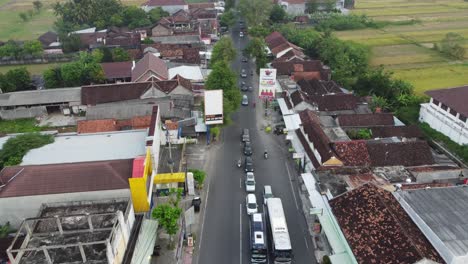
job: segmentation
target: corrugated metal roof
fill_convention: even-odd
[[[143,222],[139,234],[136,246],[135,247],[132,260],[131,261],[132,264],[139,264],[150,263],[150,258],[147,256],[151,256],[157,239],[158,221],[150,219],[143,219]]]
[[[449,262],[453,258],[465,256],[468,251],[468,188],[465,186],[451,187],[420,189],[395,192],[394,194],[412,219],[416,219],[415,223],[420,227],[423,232],[441,254],[445,261]],[[433,243],[439,239],[442,243],[438,244]],[[423,226],[420,225],[425,225],[428,229]]]
[[[10,106],[33,105],[42,104],[65,103],[74,102],[79,103],[81,100],[81,87],[75,87],[71,88],[48,89],[44,90],[23,91],[8,93],[0,94],[0,106]]]

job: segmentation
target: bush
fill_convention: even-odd
[[[219,127],[213,127],[211,128],[210,129],[210,133],[212,137],[212,138],[217,139],[220,133],[220,131]]]
[[[206,172],[205,172],[201,170],[193,169],[188,170],[193,173],[194,179],[194,180],[200,184],[203,184],[204,181],[206,176]]]
[[[323,255],[322,263],[325,264],[332,264],[331,260],[330,260],[329,256],[325,255],[324,257]]]
[[[350,138],[354,140],[365,139],[370,139],[372,138],[372,134],[370,129],[363,128],[363,129],[354,130],[350,130],[346,132]]]
[[[426,123],[421,123],[420,127],[426,136],[427,137],[435,141],[443,144],[449,151],[453,153],[461,159],[466,163],[468,162],[468,146],[466,145],[460,145],[451,140],[450,138],[439,132],[433,129]]]
[[[6,166],[12,166],[20,164],[22,162],[22,158],[32,149],[38,148],[51,143],[54,142],[54,137],[51,135],[43,135],[36,133],[32,133],[28,134],[24,134],[13,137],[7,140],[0,151],[0,167],[2,168]]]
[[[339,31],[346,30],[360,29],[369,28],[379,28],[384,25],[377,23],[372,19],[364,15],[352,15],[333,14],[319,21],[316,27],[317,31],[335,30]]]

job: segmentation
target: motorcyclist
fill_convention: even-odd
[[[264,153],[265,160],[266,159],[268,155],[267,150],[265,150]]]
[[[241,163],[241,158],[239,158],[237,162],[237,166],[240,167],[241,167],[242,161]]]

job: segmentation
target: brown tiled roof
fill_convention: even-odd
[[[352,110],[356,108],[358,103],[360,99],[352,94],[346,94],[334,94],[311,96],[307,97],[307,102],[317,106],[319,111],[333,111],[348,110]]]
[[[322,163],[328,160],[335,155],[334,154],[331,147],[331,141],[325,133],[320,124],[320,120],[318,116],[312,111],[307,109],[299,113],[299,114],[304,131],[308,138],[310,142],[312,142],[315,148],[319,153],[322,159]]]
[[[142,58],[143,56],[143,52],[139,49],[127,49],[127,51],[129,55],[132,60],[137,60]]]
[[[132,81],[139,81],[142,76],[149,71],[150,71],[155,74],[160,78],[158,79],[168,79],[168,69],[165,62],[153,54],[151,53],[146,53],[142,59],[136,63],[135,67],[132,72]],[[142,80],[145,81],[147,80]]]
[[[92,33],[84,33],[76,34],[79,36],[81,43],[81,45],[88,47],[88,46],[93,45],[99,44],[99,42],[97,41],[99,38],[103,39],[106,37],[107,33],[105,32],[94,32]]]
[[[434,164],[434,159],[430,148],[426,141],[418,141],[402,142],[386,143],[378,141],[367,141],[367,147],[371,161],[372,166],[376,167],[387,166],[417,166]]]
[[[150,125],[149,130],[148,136],[154,136],[156,123],[158,112],[159,111],[158,106],[153,106],[152,112]]]
[[[132,169],[133,159],[119,160],[59,164],[43,165],[17,166],[4,168],[0,173],[0,178],[4,183],[8,182],[4,187],[0,188],[0,197],[12,197],[42,195],[63,193],[84,192],[120,189],[125,189],[129,188],[128,179],[132,174]]]
[[[294,92],[293,92],[290,96],[292,104],[295,106],[296,106],[302,102],[307,101],[307,95],[303,92],[299,90]]]
[[[282,93],[282,98],[284,99],[288,109],[292,109],[293,107],[291,103],[290,99],[287,92],[285,91],[283,92]]]
[[[294,22],[301,23],[308,23],[309,21],[309,17],[305,15],[301,16],[297,16],[294,18]]]
[[[468,94],[468,86],[459,87],[447,89],[431,90],[424,93],[429,96],[446,105],[457,112],[468,118],[468,106],[467,102]]]
[[[132,62],[128,61],[124,61],[126,62],[117,62],[101,63],[101,66],[104,72],[106,79],[123,78],[130,78],[132,70],[131,71],[132,66]]]
[[[40,41],[43,46],[49,46],[51,43],[59,41],[58,40],[58,34],[54,32],[50,31],[47,32],[38,37],[39,42]]]
[[[344,93],[343,92],[337,84],[333,81],[310,80],[300,80],[296,83],[301,89],[303,91],[309,95],[309,96],[316,95],[322,95],[326,94],[335,93],[333,94]]]
[[[406,138],[423,138],[424,136],[422,132],[418,126],[416,125],[411,125],[407,126],[390,126],[374,127],[370,127],[372,133],[372,137],[377,138],[395,137]]]
[[[84,120],[78,121],[77,126],[77,132],[80,133],[93,133],[102,132],[117,131],[118,129],[117,124],[115,119],[104,119],[100,120]]]
[[[110,84],[87,86],[83,86],[81,94],[81,103],[84,105],[94,105],[104,103],[123,101],[127,100],[138,99],[145,91],[151,87],[152,83],[150,82],[141,82],[139,83],[124,83]]]
[[[199,48],[187,48],[183,49],[183,55],[182,60],[178,61],[181,62],[182,62],[194,64],[200,64],[201,60],[199,52]]]
[[[143,4],[141,5],[156,6],[165,6],[182,5],[187,5],[186,1],[184,0],[149,0]]]
[[[292,60],[294,61],[278,62],[273,62],[272,65],[273,68],[277,69],[277,75],[290,75],[294,72],[320,72],[324,70],[324,66],[320,60],[310,60],[302,61]]]
[[[394,121],[393,114],[389,113],[382,113],[380,114],[351,114],[339,115],[337,119],[341,127],[362,127],[383,126],[394,126]]]
[[[275,48],[271,48],[271,50],[272,54],[276,55],[283,51],[289,49],[287,48],[291,48],[290,44],[288,43],[290,42],[286,42],[284,43],[283,43],[274,47]]]
[[[288,42],[281,33],[280,33],[276,31],[265,37],[265,41],[268,46],[270,49],[270,50],[278,46]]]
[[[402,264],[415,263],[423,258],[427,258],[443,264],[443,261],[437,252],[404,210],[393,195],[389,192],[370,184],[366,184],[356,189],[352,190],[329,201],[332,210],[349,244],[358,263],[383,263]]]
[[[174,76],[172,80],[176,80],[178,84],[179,85],[191,91],[192,91],[192,84],[190,80],[185,78],[178,74],[175,76]]]
[[[305,4],[306,1],[304,0],[283,0],[283,1],[288,3],[291,4]]]
[[[339,160],[343,162],[345,166],[363,166],[365,167],[370,166],[371,162],[367,148],[366,141],[362,140],[352,140],[354,141],[338,142],[334,142],[334,150],[337,155]]]
[[[200,3],[189,3],[188,5],[190,10],[191,9],[199,8],[201,9],[212,8],[216,7],[215,6],[214,2],[202,2]]]

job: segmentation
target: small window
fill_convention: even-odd
[[[439,105],[439,101],[434,99],[433,99],[432,103],[438,106]]]
[[[466,123],[467,119],[467,117],[461,114],[460,113],[459,118],[460,120]]]
[[[442,102],[441,107],[443,110],[447,110],[449,108],[444,104]]]
[[[449,110],[451,111],[449,111],[451,115],[455,116],[456,118],[457,112],[455,110],[451,109]]]

